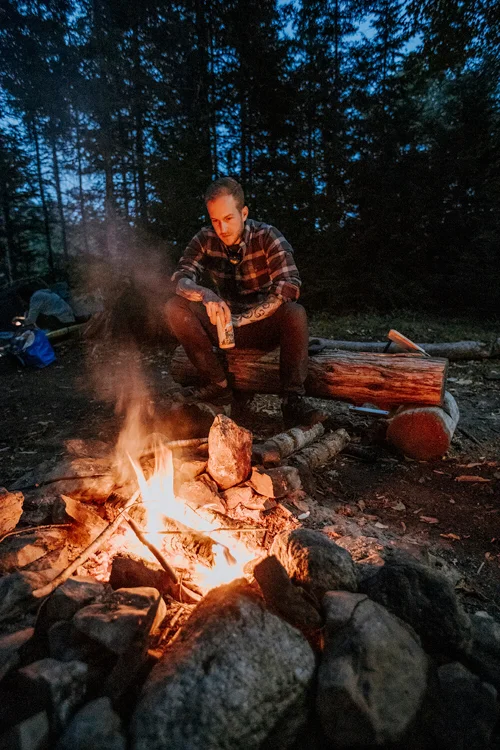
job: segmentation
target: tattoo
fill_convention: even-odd
[[[283,300],[271,294],[264,302],[250,309],[244,313],[232,316],[233,326],[236,327],[240,327],[268,317],[274,313],[283,302]]]
[[[211,292],[206,288],[197,284],[190,279],[182,278],[177,282],[176,294],[194,302],[201,302],[205,304],[206,302],[211,301],[210,298]],[[216,295],[213,295],[215,300]]]

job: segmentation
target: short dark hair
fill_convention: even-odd
[[[221,177],[210,184],[205,193],[205,204],[215,199],[221,195],[231,195],[234,197],[236,205],[239,211],[241,211],[245,205],[245,197],[243,189],[239,183],[234,179],[230,177]]]

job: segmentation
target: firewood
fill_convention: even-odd
[[[265,466],[276,466],[285,458],[309,444],[315,442],[324,432],[324,427],[322,423],[318,423],[308,428],[302,427],[295,427],[285,432],[278,434],[267,440],[261,446],[254,446],[253,452],[258,462]]]
[[[298,468],[306,472],[324,465],[332,458],[345,448],[350,441],[350,437],[344,429],[340,428],[334,432],[330,433],[311,445],[306,447],[294,455],[287,459],[287,463]]]
[[[265,470],[254,467],[249,482],[258,494],[271,498],[281,498],[294,491],[301,488],[301,480],[297,469],[293,466],[282,466],[280,467],[265,469]]]
[[[447,359],[425,358],[418,354],[379,354],[343,352],[327,350],[309,358],[309,368],[305,386],[308,395],[320,398],[341,400],[357,404],[373,403],[382,407],[409,404],[442,405],[447,370]],[[226,352],[228,369],[236,389],[256,393],[280,393],[279,360],[279,349],[271,352],[238,349]],[[173,379],[184,385],[195,382],[198,374],[187,358],[182,348],[178,348],[174,354],[171,367]]]
[[[419,460],[428,460],[441,457],[448,451],[459,419],[459,410],[455,399],[450,393],[446,392],[443,407],[414,407],[408,406],[399,408],[389,422],[386,436],[388,441],[402,453],[407,456]]]
[[[234,421],[223,415],[218,414],[215,419],[210,430],[208,441],[209,456],[208,463],[208,471],[221,489],[225,490],[242,482],[249,476],[251,469],[252,441],[252,434],[247,430],[237,425]]]

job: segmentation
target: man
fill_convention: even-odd
[[[282,234],[273,226],[249,219],[243,189],[233,178],[223,177],[211,184],[204,197],[212,227],[202,228],[189,243],[172,278],[176,286],[176,295],[169,300],[166,307],[167,321],[172,332],[183,346],[188,357],[198,370],[206,385],[191,394],[193,398],[219,405],[230,404],[233,396],[224,370],[213,348],[217,342],[216,315],[233,322],[236,348],[271,349],[280,344],[280,379],[282,390],[282,411],[286,427],[316,421],[319,415],[302,400],[308,364],[308,329],[305,309],[297,303],[301,282],[293,257],[293,250]]]
[[[46,328],[55,329],[75,323],[75,316],[72,309],[66,301],[60,296],[49,289],[39,289],[33,293],[29,299],[29,308],[28,312],[25,316],[25,323],[34,325],[38,322],[39,327]],[[20,296],[25,305],[26,301],[25,295],[21,293]]]

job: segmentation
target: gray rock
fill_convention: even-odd
[[[4,574],[18,570],[27,566],[45,555],[52,550],[63,547],[66,541],[65,536],[65,530],[59,530],[56,529],[46,532],[42,530],[38,532],[9,537],[4,540],[0,546],[0,574]]]
[[[290,532],[286,532],[276,535],[269,554],[274,554],[285,568],[292,581],[300,585],[320,601],[328,591],[341,589],[355,592],[357,588],[355,566],[349,553],[337,545],[321,532],[302,528],[298,528]]]
[[[40,609],[36,624],[37,635],[46,632],[54,623],[64,620],[70,620],[82,608],[103,598],[111,590],[108,585],[98,582],[93,578],[82,576],[75,576],[68,579],[49,596]]]
[[[78,630],[102,645],[117,655],[124,654],[137,634],[141,632],[151,633],[161,623],[166,613],[166,606],[157,589],[144,587],[142,588],[119,589],[113,592],[100,603],[90,605],[78,611],[72,621],[74,625]]]
[[[122,732],[120,717],[112,709],[111,702],[108,697],[101,697],[87,704],[74,715],[56,746],[56,750],[126,750],[126,740]]]
[[[39,604],[39,600],[35,600],[32,595],[33,591],[45,585],[55,577],[56,573],[52,571],[34,572],[29,572],[19,571],[0,578],[0,623],[14,621],[20,618],[29,611]]]
[[[13,668],[19,664],[19,652],[22,648],[33,636],[34,632],[34,628],[25,628],[0,638],[0,680]]]
[[[29,717],[12,727],[4,734],[0,735],[0,747],[3,750],[46,750],[49,746],[49,723],[46,711],[42,711]]]
[[[306,699],[315,668],[314,655],[307,641],[292,627],[266,610],[262,600],[244,581],[240,580],[211,591],[196,608],[185,626],[151,673],[133,717],[131,729],[132,750],[163,750],[166,746],[179,750],[258,750],[269,735],[273,735],[273,748],[286,748],[306,719]],[[280,734],[278,730],[284,722],[286,733]]]
[[[331,592],[326,595],[323,601],[326,616],[325,647],[319,671],[317,697],[317,711],[330,746],[340,748],[367,745],[372,746],[400,740],[418,712],[426,690],[428,662],[415,634],[409,628],[386,610],[363,595],[344,592]]]
[[[88,666],[80,661],[74,661],[63,663],[51,658],[46,658],[24,667],[17,672],[17,687],[21,689],[24,697],[24,701],[38,707],[44,707],[47,711],[52,729],[57,732],[64,727],[75,710],[82,702],[86,692]]]
[[[412,626],[422,639],[426,649],[448,653],[454,653],[470,641],[470,621],[457,599],[453,586],[447,578],[409,555],[391,550],[385,552],[385,565],[375,567],[370,571],[368,566],[364,566],[363,578],[359,582],[359,591],[366,594],[375,601],[383,605],[391,612]]]
[[[44,477],[45,481],[53,482],[58,492],[75,498],[91,500],[95,502],[104,501],[108,498],[116,483],[111,460],[100,458],[74,458],[72,459],[65,459],[59,463]]]
[[[471,641],[465,652],[465,659],[469,667],[479,674],[483,680],[489,682],[500,691],[500,623],[487,613],[480,611],[470,617],[472,632]]]
[[[499,713],[496,688],[484,682],[458,662],[442,665],[438,670],[438,675],[441,698],[440,702],[441,710],[435,718],[433,724],[435,744],[443,750],[483,750],[488,747]]]

